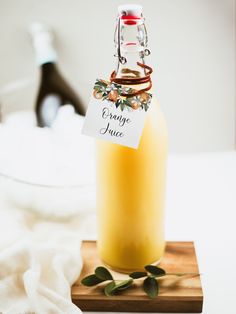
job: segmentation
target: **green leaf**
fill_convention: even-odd
[[[109,283],[105,286],[104,291],[105,295],[109,297],[113,295],[114,294],[113,289],[115,286],[115,282],[113,281]]]
[[[146,271],[147,271],[156,277],[158,277],[165,276],[166,274],[165,270],[156,266],[152,265],[146,265],[145,267]]]
[[[109,92],[104,91],[103,94],[104,99],[108,96]]]
[[[121,111],[123,111],[125,107],[125,104],[123,103],[120,104]]]
[[[122,281],[117,284],[113,281],[107,284],[104,289],[104,293],[108,296],[112,296],[118,292],[126,289],[130,287],[133,283],[133,279],[130,279]]]
[[[133,273],[129,274],[129,278],[130,277],[134,279],[143,278],[141,277],[146,277],[147,276],[147,272],[131,272]]]
[[[107,87],[107,84],[106,83],[99,80],[98,79],[95,83],[95,85],[105,87]]]
[[[121,282],[118,284],[117,283],[113,289],[114,292],[127,289],[128,288],[133,284],[133,279],[127,279],[129,280],[125,280]]]
[[[126,106],[132,107],[132,105],[130,101],[126,99],[124,102]]]
[[[158,283],[156,279],[152,277],[148,277],[144,280],[143,284],[143,288],[145,292],[150,298],[154,298],[158,295],[159,287]]]
[[[96,268],[95,271],[95,275],[100,279],[104,281],[107,280],[113,280],[113,278],[110,272],[105,267],[101,266],[100,266]]]
[[[115,104],[116,108],[118,108],[121,102],[120,101],[119,99]]]
[[[81,284],[85,285],[86,286],[93,286],[98,284],[104,281],[105,280],[99,279],[95,274],[91,274],[93,275],[90,275],[82,279]]]

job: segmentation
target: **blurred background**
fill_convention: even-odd
[[[167,120],[170,138],[170,151],[181,153],[227,151],[235,149],[235,4],[235,0],[155,0],[135,1],[129,0],[129,3],[138,3],[142,5],[149,37],[149,47],[151,51],[151,56],[147,58],[147,63],[154,67],[154,84],[156,92]],[[53,29],[55,36],[55,46],[59,56],[58,62],[62,73],[82,98],[83,102],[87,106],[94,81],[98,77],[107,78],[114,67],[116,60],[113,56],[114,52],[113,37],[116,20],[117,6],[125,1],[114,1],[42,0],[0,0],[0,99],[3,115],[16,110],[22,110],[33,108],[39,81],[39,71],[35,61],[35,57],[28,31],[29,25],[35,21],[47,22]]]
[[[145,61],[154,68],[153,85],[168,124],[170,150],[167,175],[166,236],[168,240],[190,240],[195,242],[205,295],[204,307],[207,314],[232,313],[235,306],[234,283],[236,279],[235,227],[236,145],[235,83],[236,57],[236,0],[129,0],[127,2],[141,4],[146,21],[151,55]],[[79,231],[82,239],[96,239],[94,140],[81,134],[81,119],[64,106],[66,119],[59,118],[54,129],[25,126],[24,121],[16,126],[16,119],[0,124],[0,233],[0,248],[9,245],[14,237],[21,240],[25,231],[45,231],[37,227],[41,222],[36,215],[65,222],[72,216],[68,231]],[[114,69],[117,61],[113,55],[115,51],[113,40],[117,14],[117,6],[126,2],[117,0],[85,0],[0,0],[0,105],[2,121],[16,112],[28,110],[33,112],[40,81],[40,70],[36,62],[28,27],[35,21],[45,22],[51,26],[54,34],[54,45],[58,55],[58,66],[62,75],[78,94],[86,108],[96,78],[106,79]],[[222,256],[227,264],[227,275],[222,260]],[[5,262],[8,270],[11,261]],[[219,273],[221,282],[219,286]]]

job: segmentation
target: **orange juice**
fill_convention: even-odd
[[[159,262],[163,254],[165,245],[164,234],[164,203],[166,164],[167,154],[167,133],[165,121],[155,96],[149,110],[138,149],[134,149],[102,141],[97,141],[97,178],[98,186],[97,195],[98,225],[99,229],[98,246],[99,254],[101,258],[105,263],[113,268],[123,271],[142,270],[145,265]]]

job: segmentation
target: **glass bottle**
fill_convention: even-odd
[[[61,74],[57,66],[57,54],[53,46],[53,38],[52,33],[48,27],[45,24],[35,23],[31,27],[31,33],[36,54],[36,59],[37,63],[40,67],[41,73],[41,78],[35,108],[38,126],[42,127],[46,126],[50,127],[56,117],[59,107],[68,104],[72,105],[74,108],[76,113],[84,115],[85,111],[82,104],[81,100]]]
[[[128,272],[136,270],[143,270],[145,265],[159,262],[163,255],[165,246],[164,231],[164,208],[167,150],[167,131],[164,117],[156,98],[153,90],[151,89],[153,96],[152,102],[147,114],[144,127],[138,149],[134,149],[100,140],[97,141],[97,203],[98,225],[98,250],[101,260],[113,269],[123,272]],[[144,57],[148,54],[146,30],[142,13],[142,7],[137,5],[123,5],[119,7],[118,21],[115,36],[115,42],[118,52],[118,62],[116,73],[116,78],[125,78],[134,76],[145,77],[147,71],[136,63],[145,63]],[[148,87],[148,83],[132,86],[138,90]]]

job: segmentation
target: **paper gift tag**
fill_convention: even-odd
[[[143,92],[135,96],[126,97],[121,95],[126,94],[130,94],[134,92],[134,89],[117,84],[102,80],[96,80],[92,96],[88,108],[83,126],[82,133],[96,138],[106,140],[118,144],[134,148],[138,147],[144,124],[147,112],[150,106],[152,97],[150,93]]]

